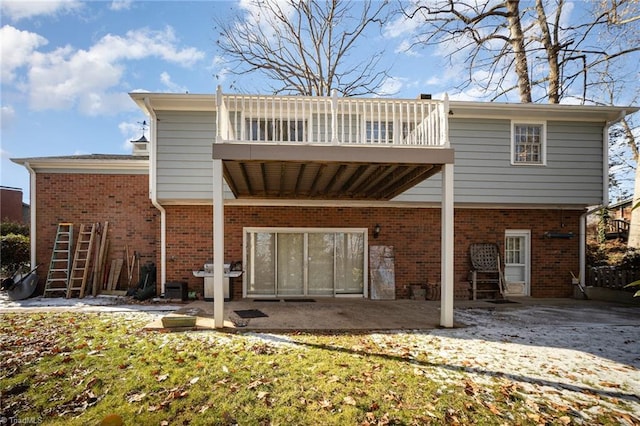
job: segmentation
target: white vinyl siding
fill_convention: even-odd
[[[158,113],[157,132],[157,196],[160,202],[177,202],[212,203],[212,158],[212,145],[215,139],[215,112],[192,112],[173,111]],[[233,198],[232,194],[225,186],[225,198]]]
[[[511,164],[511,120],[450,119],[450,143],[455,152],[455,169],[454,186],[456,203],[568,205],[590,205],[602,203],[603,194],[603,146],[602,137],[603,123],[547,121],[546,125],[547,141],[546,151],[547,162],[546,167],[516,167]],[[441,185],[440,173],[396,197],[394,201],[425,202],[440,203]]]

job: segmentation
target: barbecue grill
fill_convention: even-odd
[[[193,275],[196,277],[200,277],[204,278],[204,296],[205,300],[213,300],[214,296],[214,264],[209,262],[204,264],[202,270],[193,271]],[[242,275],[242,271],[231,271],[231,264],[225,263],[224,266],[224,278],[223,280],[224,296],[225,301],[230,300],[231,292],[230,284],[234,278],[240,277]]]

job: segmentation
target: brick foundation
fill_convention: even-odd
[[[243,227],[269,227],[370,228],[369,245],[393,245],[395,249],[396,298],[409,298],[410,285],[440,282],[440,209],[376,208],[226,206],[225,211],[225,261],[242,260]],[[468,299],[468,273],[469,269],[468,248],[472,242],[495,242],[503,249],[505,229],[527,229],[531,231],[531,296],[536,297],[570,297],[572,292],[570,271],[578,272],[579,239],[547,239],[542,236],[549,231],[572,232],[578,236],[580,211],[540,210],[516,210],[456,209],[455,217],[455,298]],[[203,279],[194,277],[190,271],[202,268],[204,263],[212,258],[212,208],[208,206],[167,206],[167,281],[187,281],[191,291],[203,293]],[[377,222],[383,226],[379,238],[374,239],[370,231]],[[242,288],[238,279],[234,289],[234,298],[242,297]]]

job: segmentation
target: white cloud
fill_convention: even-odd
[[[403,14],[400,14],[397,18],[391,21],[384,26],[383,35],[388,38],[395,38],[403,36],[407,36],[412,37],[423,24],[424,20],[417,16],[412,19],[409,18]]]
[[[394,51],[395,53],[399,53],[415,57],[421,57],[422,55],[417,51],[416,46],[413,45],[409,40],[405,39],[404,38],[398,45]]]
[[[4,130],[9,128],[12,124],[16,116],[16,113],[13,107],[9,105],[3,105],[0,110],[1,111],[0,120],[0,127]]]
[[[220,84],[224,83],[231,72],[230,68],[227,61],[220,55],[215,55],[208,69],[211,71],[217,83]]]
[[[3,59],[0,62],[0,74],[3,84],[9,83],[13,81],[15,77],[15,71],[19,68],[28,65],[30,59],[36,49],[40,47],[45,46],[48,42],[45,38],[35,33],[19,30],[9,25],[5,25],[0,30],[0,57]]]
[[[238,23],[237,30],[242,31],[250,30],[254,36],[259,37],[265,36],[269,38],[276,37],[278,28],[283,25],[281,21],[274,16],[274,13],[266,12],[264,10],[272,10],[277,11],[286,17],[291,17],[295,9],[289,0],[239,0],[238,8],[245,11],[244,20]]]
[[[13,22],[23,19],[27,19],[44,15],[54,15],[63,13],[67,13],[81,9],[83,5],[81,1],[71,0],[58,0],[36,1],[4,1],[0,2],[0,10],[2,15],[9,18]]]
[[[160,78],[161,82],[165,85],[168,91],[176,93],[185,93],[188,91],[186,87],[178,85],[171,80],[171,76],[166,72],[162,72],[160,76]]]
[[[131,8],[133,1],[131,0],[113,0],[110,6],[110,9],[114,11],[128,10]]]
[[[33,33],[21,32],[11,27],[1,29],[10,35],[8,42],[3,38],[2,46],[3,52],[11,52],[7,66],[3,61],[2,75],[14,80],[16,68],[24,66],[29,68],[26,83],[21,82],[20,87],[28,93],[31,108],[37,110],[78,108],[83,114],[92,115],[116,112],[132,108],[129,98],[120,88],[128,63],[154,57],[169,62],[188,67],[203,59],[205,54],[194,47],[180,48],[173,28],[167,27],[161,31],[154,31],[146,28],[130,31],[123,36],[108,34],[87,50],[78,50],[68,45],[49,52],[35,50],[46,43],[45,39]]]
[[[379,90],[380,96],[393,96],[397,94],[403,87],[405,83],[405,79],[398,77],[389,77],[385,79],[385,80]]]
[[[122,151],[131,153],[133,146],[131,141],[139,139],[143,133],[142,124],[142,120],[139,120],[139,122],[129,121],[125,122],[121,122],[117,125],[120,132],[124,137],[121,146]],[[145,131],[146,135],[148,139],[148,130]]]

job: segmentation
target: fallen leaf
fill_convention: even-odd
[[[197,376],[193,378],[192,378],[189,383],[191,384],[189,385],[193,385],[199,381],[199,377]]]
[[[156,380],[159,382],[165,381],[169,376],[167,375],[169,374],[164,374],[156,376]]]
[[[501,415],[501,413],[494,405],[490,403],[486,403],[487,408],[495,415]]]
[[[606,382],[601,382],[600,385],[604,387],[615,388],[620,388],[620,384],[615,383],[611,382],[608,382],[604,381]]]
[[[320,407],[326,409],[332,409],[333,407],[333,406],[332,402],[326,399],[322,399],[324,400],[320,401]]]
[[[127,398],[127,401],[130,403],[139,402],[143,400],[146,396],[147,394],[143,392],[144,393],[137,393],[132,395]]]
[[[345,396],[343,399],[343,401],[345,404],[355,406],[356,404],[356,402],[354,398],[350,396]]]

